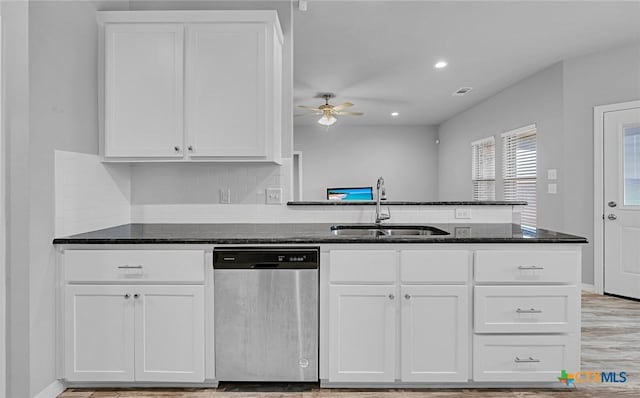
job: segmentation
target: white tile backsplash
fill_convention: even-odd
[[[130,202],[131,190],[130,166],[122,164],[102,164],[98,155],[63,151],[55,151],[55,236],[60,237],[127,223],[131,221],[131,206]]]
[[[266,204],[265,189],[272,186],[282,187],[285,201],[290,200],[291,194],[291,175],[292,162],[291,158],[285,158],[282,165],[271,164],[249,163],[200,163],[180,164],[172,163],[136,164],[132,166],[132,204],[137,205],[155,205],[220,204],[220,190],[230,190],[230,196],[231,204],[254,205]]]

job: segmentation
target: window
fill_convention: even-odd
[[[521,215],[521,225],[525,228],[535,229],[537,216],[536,208],[537,166],[537,156],[536,125],[531,125],[519,129],[502,134],[503,154],[503,173],[504,195],[504,200],[518,200],[525,201],[529,204],[523,207]]]
[[[473,200],[495,200],[495,140],[493,136],[472,143],[472,179],[473,189],[472,195]]]

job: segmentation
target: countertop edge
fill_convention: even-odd
[[[439,244],[443,243],[450,244],[458,243],[475,244],[489,243],[512,244],[532,243],[571,244],[588,244],[588,239],[555,238],[431,238],[427,239],[413,238],[325,238],[303,237],[299,238],[223,238],[209,239],[159,238],[124,239],[78,238],[57,238],[53,240],[53,245],[78,244],[112,244],[117,245],[156,244],[350,244],[354,243],[387,244]]]
[[[529,204],[525,201],[431,201],[427,202],[409,201],[383,201],[382,204],[386,206],[390,205],[393,206],[523,206]],[[376,205],[376,201],[291,201],[286,203],[287,206],[369,206]]]

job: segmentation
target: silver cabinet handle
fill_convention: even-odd
[[[515,312],[520,314],[533,313],[542,313],[542,310],[538,310],[533,308],[526,310],[528,309],[522,310],[524,309],[517,308]]]
[[[612,208],[616,207],[617,205],[618,204],[614,201],[610,201],[609,203],[608,201],[608,206]]]
[[[607,217],[608,219],[612,221],[617,219],[617,216],[614,214],[609,214]]]
[[[394,300],[395,298],[394,294],[389,294],[388,297],[390,300]]]
[[[192,152],[193,150],[193,146],[189,145],[187,149],[188,149],[189,152]]]
[[[522,265],[517,267],[519,268],[517,269],[524,270],[542,270],[545,268],[541,266],[526,266]]]
[[[122,265],[124,266],[119,266],[116,268],[121,269],[141,269],[143,268],[142,265],[137,265],[133,266],[127,265]]]
[[[411,295],[407,294],[405,294],[404,297],[407,301],[408,300],[411,298]]]
[[[180,152],[180,147],[178,146],[174,146],[174,151],[176,152]]]
[[[129,299],[130,297],[130,293],[129,295],[128,293],[124,295],[125,300],[126,299]]]
[[[532,357],[529,357],[524,359],[518,358],[520,357],[515,357],[514,362],[517,363],[537,363],[541,361]]]
[[[133,295],[134,299],[138,299],[139,297],[139,293],[138,295],[137,293]]]

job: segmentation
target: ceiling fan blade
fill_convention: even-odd
[[[345,103],[338,105],[334,106],[333,109],[333,110],[338,112],[351,107],[355,104],[353,104],[349,102],[345,102]]]
[[[333,112],[337,115],[348,115],[357,116],[364,115],[364,113],[362,112]]]
[[[294,115],[294,117],[311,116],[318,115],[322,115],[322,113],[314,112],[316,113],[308,113],[298,114]]]
[[[318,107],[310,106],[299,105],[298,107],[311,110],[318,112],[322,112],[321,111]]]

